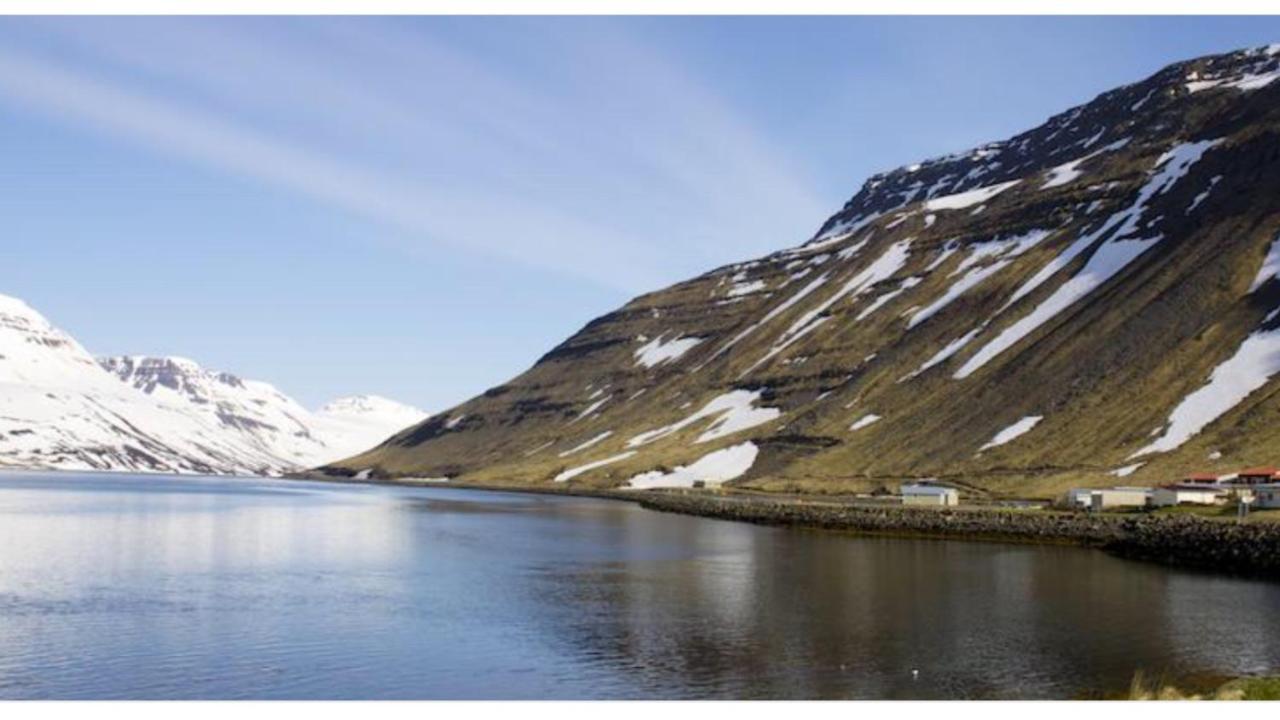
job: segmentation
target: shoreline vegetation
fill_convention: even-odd
[[[1280,701],[1280,676],[1254,676],[1229,679],[1219,678],[1187,678],[1180,681],[1170,681],[1162,677],[1151,678],[1141,671],[1136,671],[1132,679],[1127,693],[1118,699],[1140,701],[1201,700],[1234,701]]]
[[[1258,518],[1242,523],[1231,517],[1185,512],[1109,512],[1095,513],[1034,508],[975,506],[939,507],[909,507],[871,504],[847,499],[725,490],[615,490],[428,481],[376,478],[363,481],[310,473],[303,478],[316,480],[601,498],[631,502],[650,510],[764,525],[807,528],[874,536],[1075,546],[1098,549],[1120,557],[1191,569],[1280,581],[1280,523]]]

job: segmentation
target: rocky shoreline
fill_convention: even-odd
[[[1280,523],[1246,524],[1188,516],[1108,515],[1032,510],[903,508],[899,507],[868,507],[825,502],[785,501],[754,497],[746,499],[706,494],[658,493],[624,494],[647,509],[759,524],[818,528],[867,534],[1044,544],[1067,544],[1098,548],[1121,557],[1209,571],[1280,579]]]
[[[460,483],[427,485],[407,480],[379,479],[364,482],[422,487],[601,498],[631,502],[650,510],[764,525],[813,528],[869,535],[1052,545],[1069,545],[1096,548],[1124,558],[1205,571],[1280,580],[1280,523],[1242,523],[1185,515],[1118,514],[966,507],[952,508],[905,507],[892,505],[868,506],[817,497],[772,498],[761,494],[717,494],[699,491],[635,491]],[[304,479],[360,483],[349,478],[310,476]]]

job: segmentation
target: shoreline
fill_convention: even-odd
[[[1044,509],[1024,509],[962,506],[943,508],[859,504],[834,497],[793,495],[779,496],[747,491],[715,492],[696,490],[629,490],[415,481],[411,479],[373,478],[365,480],[315,473],[300,473],[271,479],[352,485],[380,485],[590,498],[628,502],[649,510],[770,526],[804,528],[867,536],[1080,547],[1100,550],[1121,558],[1217,574],[1280,581],[1280,522],[1246,523],[1188,515],[1096,514]],[[21,472],[50,472],[5,468]]]
[[[793,496],[782,498],[753,493],[718,494],[702,491],[632,491],[418,482],[380,478],[364,481],[331,477],[295,478],[347,484],[390,485],[594,498],[629,502],[649,510],[770,526],[804,528],[869,536],[1084,547],[1098,549],[1118,557],[1180,568],[1261,579],[1280,580],[1280,523],[1242,523],[1184,515],[1115,515],[1001,508],[944,508],[861,505],[832,499]]]

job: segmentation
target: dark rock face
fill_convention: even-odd
[[[1116,484],[1115,470],[1126,469],[1125,483],[1154,485],[1190,471],[1231,472],[1244,465],[1280,462],[1280,387],[1255,346],[1275,329],[1280,287],[1264,270],[1280,229],[1280,84],[1280,45],[1177,63],[1140,82],[1110,91],[1013,138],[874,176],[804,244],[720,269],[641,297],[587,324],[516,378],[360,456],[330,467],[335,474],[374,467],[381,476],[457,474],[461,480],[553,486],[566,470],[585,468],[566,481],[577,487],[614,487],[656,468],[688,467],[717,450],[750,442],[760,451],[748,471],[731,481],[748,487],[814,492],[866,490],[910,478],[941,476],[980,494],[1047,497],[1073,485]],[[1262,376],[1262,384],[1238,397],[1210,381],[1228,372]],[[1188,399],[1208,384],[1212,403]],[[725,408],[750,393],[750,407]]]

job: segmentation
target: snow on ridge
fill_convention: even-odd
[[[635,365],[644,367],[648,369],[664,363],[677,361],[692,348],[703,342],[704,338],[696,337],[680,337],[664,342],[665,332],[656,338],[634,351]]]
[[[1248,292],[1253,293],[1268,281],[1280,274],[1280,234],[1271,243],[1262,264],[1251,285]]]
[[[604,466],[625,460],[637,454],[637,451],[628,451],[620,454],[609,457],[569,469],[561,472],[554,477],[555,482],[564,482],[569,480],[582,474]]]
[[[838,223],[828,230],[802,245],[783,252],[783,255],[794,255],[824,248],[853,237],[861,230],[883,216],[883,212],[872,212],[872,213],[849,220]],[[884,212],[891,211],[897,208],[890,208]]]
[[[1246,338],[1231,357],[1214,368],[1205,384],[1182,399],[1170,414],[1164,432],[1153,441],[1129,456],[1134,458],[1151,453],[1164,452],[1175,449],[1247,398],[1252,393],[1265,385],[1280,369],[1280,327],[1267,330],[1257,330]],[[1264,325],[1275,317],[1275,310],[1263,321]]]
[[[558,457],[566,457],[591,447],[608,438],[613,434],[613,430],[607,430],[597,435],[568,450],[559,453]]]
[[[704,419],[713,418],[707,429],[695,440],[695,444],[707,442],[723,437],[772,421],[782,414],[778,408],[756,406],[763,396],[763,390],[752,390],[736,389],[713,398],[698,411],[678,422],[636,435],[628,441],[627,447],[638,447],[671,435]]]
[[[1026,416],[995,434],[991,440],[979,448],[979,452],[1008,443],[1032,430],[1043,418],[1043,416]]]
[[[987,201],[999,194],[1017,185],[1021,180],[1019,179],[977,188],[958,193],[938,197],[926,201],[924,206],[927,211],[950,210],[964,209]]]
[[[678,488],[691,488],[697,482],[702,482],[709,486],[714,487],[742,476],[753,466],[759,451],[756,444],[748,441],[740,444],[713,451],[687,466],[678,466],[669,472],[657,470],[635,475],[628,482],[627,489]]]
[[[1221,71],[1210,70],[1208,74],[1202,75],[1198,72],[1191,72],[1184,79],[1184,89],[1191,94],[1215,88],[1228,88],[1244,92],[1249,92],[1263,88],[1280,78],[1280,65],[1275,58],[1275,53],[1270,50],[1275,45],[1253,50],[1247,54],[1255,59],[1245,66],[1233,65]]]

